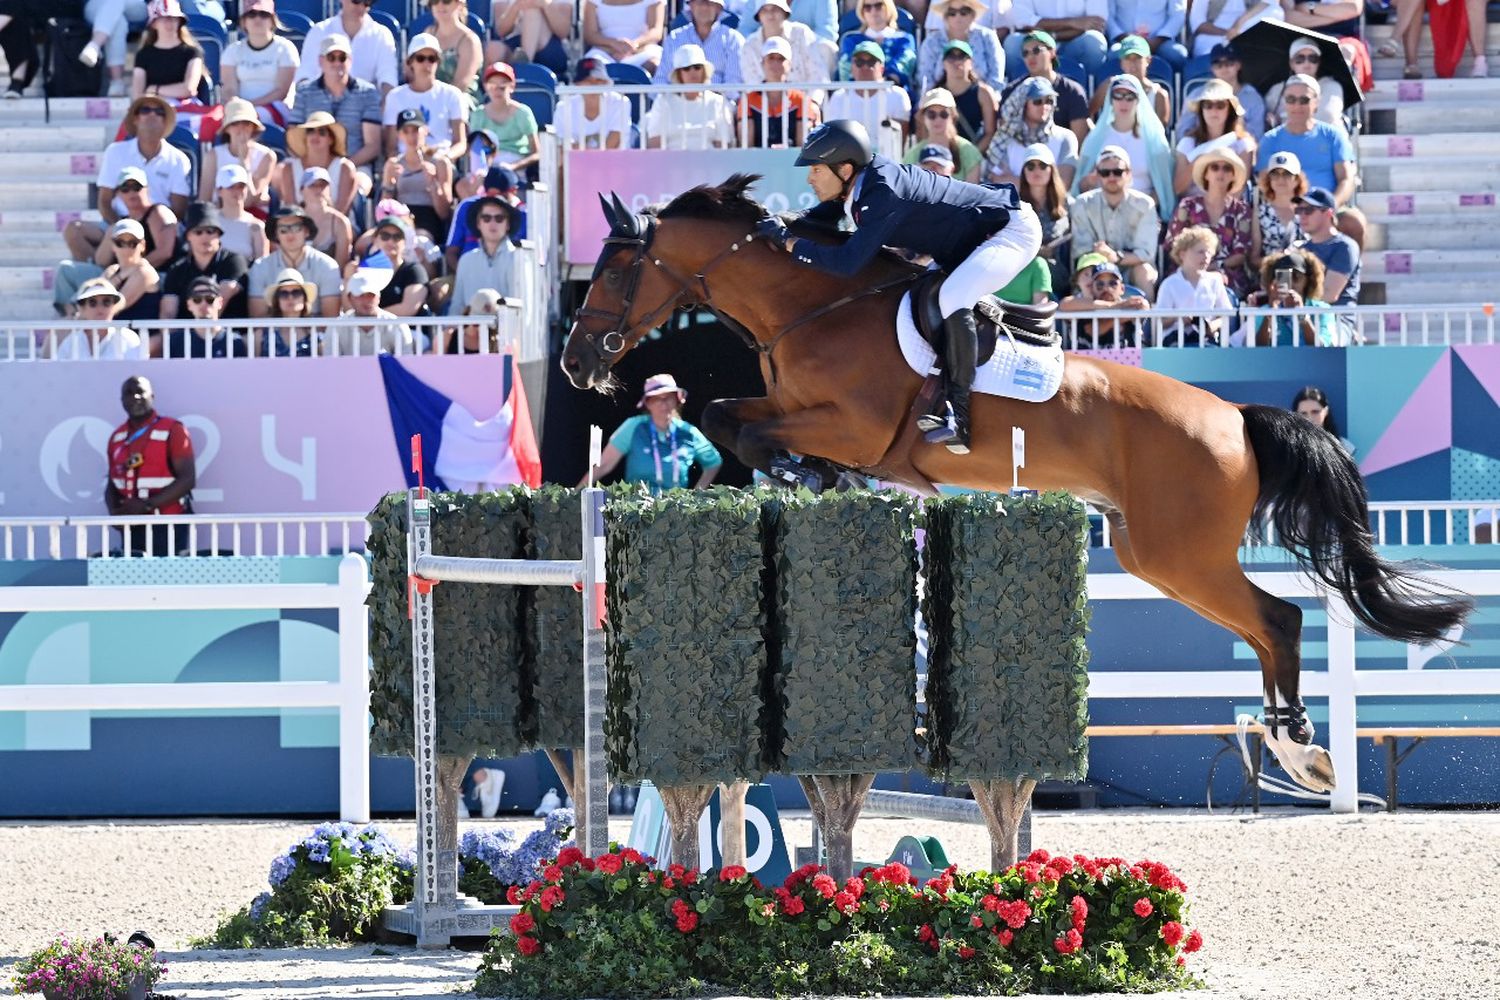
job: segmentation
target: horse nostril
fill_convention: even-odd
[[[562,362],[565,372],[574,373],[578,371],[580,367],[579,362],[575,356],[571,355],[565,355]]]

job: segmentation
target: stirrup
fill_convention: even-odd
[[[819,472],[806,466],[784,454],[772,457],[767,470],[770,477],[792,488],[802,487],[815,494],[821,493],[824,487],[824,478]]]
[[[950,402],[945,404],[943,413],[936,418],[938,422],[935,427],[924,434],[924,439],[927,443],[945,445],[950,452],[957,454],[969,454],[969,436],[961,426]]]

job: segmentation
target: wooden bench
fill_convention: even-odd
[[[1398,806],[1398,768],[1415,748],[1428,739],[1450,737],[1500,737],[1500,726],[1430,726],[1396,727],[1356,727],[1356,737],[1372,739],[1386,748],[1386,809],[1391,812]],[[1234,738],[1240,728],[1233,724],[1124,724],[1120,725],[1090,725],[1085,732],[1089,737],[1210,735],[1220,738],[1239,758]],[[1260,812],[1260,773],[1263,727],[1257,722],[1246,727],[1251,740],[1252,767],[1244,778],[1251,789],[1253,812]],[[1404,739],[1410,741],[1403,749],[1399,742]]]

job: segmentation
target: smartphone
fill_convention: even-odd
[[[1274,273],[1275,283],[1275,287],[1278,293],[1284,294],[1290,291],[1292,275],[1292,269],[1288,268],[1277,268]]]

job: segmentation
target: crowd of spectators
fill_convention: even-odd
[[[109,309],[111,321],[459,315],[494,311],[489,302],[511,294],[515,244],[525,233],[525,195],[540,159],[535,105],[517,99],[517,64],[541,64],[578,88],[549,109],[564,149],[641,147],[668,150],[797,145],[818,121],[844,116],[898,137],[906,162],[974,182],[1013,184],[1043,220],[1042,256],[1004,292],[1026,301],[1058,300],[1065,311],[1201,307],[1208,303],[1342,305],[1358,301],[1362,220],[1352,203],[1359,181],[1342,86],[1317,43],[1298,39],[1288,47],[1286,78],[1263,94],[1244,81],[1235,37],[1268,16],[1335,33],[1358,31],[1356,4],[1249,0],[905,0],[733,0],[617,0],[582,0],[576,20],[571,0],[498,0],[475,22],[464,0],[424,0],[430,18],[401,45],[364,0],[338,0],[338,10],[293,42],[272,0],[242,0],[214,79],[187,22],[189,0],[94,0],[96,36],[88,51],[134,99],[97,172],[99,223],[71,222],[64,234],[70,254],[54,281],[59,314]],[[339,337],[309,338],[269,325],[261,334],[219,344],[218,335],[144,338],[149,351],[296,354],[344,348]],[[615,63],[680,89],[643,99],[616,90]],[[461,350],[474,331],[429,336],[403,328],[402,349]],[[203,145],[199,164],[167,140],[183,123]],[[1314,323],[1313,343],[1344,343],[1351,323]],[[143,14],[146,28],[130,61],[122,25]],[[103,279],[119,296],[83,295]],[[212,12],[214,0],[193,0],[193,13]],[[1147,343],[1145,323],[1122,324]],[[1178,76],[1195,59],[1203,78]]]

